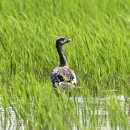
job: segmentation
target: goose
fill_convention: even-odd
[[[57,38],[56,41],[56,47],[59,57],[60,63],[58,67],[57,67],[51,72],[50,79],[52,83],[54,89],[57,94],[57,88],[61,88],[64,92],[65,90],[65,93],[69,93],[70,95],[72,88],[75,88],[76,86],[76,76],[73,70],[68,67],[68,64],[65,56],[64,55],[62,48],[62,46],[71,41],[72,40],[67,38],[61,37],[59,38]]]

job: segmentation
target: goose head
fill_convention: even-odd
[[[61,46],[65,44],[70,42],[71,40],[72,39],[61,37],[59,38],[57,38],[56,42],[56,46]]]

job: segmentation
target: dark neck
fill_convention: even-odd
[[[59,56],[60,60],[60,65],[58,66],[68,66],[67,62],[62,50],[62,46],[56,46]]]

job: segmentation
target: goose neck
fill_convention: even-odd
[[[60,65],[58,66],[68,66],[67,61],[64,55],[62,48],[62,46],[56,46],[59,57],[60,61]]]

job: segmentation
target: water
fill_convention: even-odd
[[[14,111],[13,111],[11,107],[6,108],[4,109],[1,104],[0,111],[0,130],[24,130],[24,124],[23,120],[18,120],[16,119],[16,115]]]
[[[78,116],[79,116],[80,124],[83,124],[83,127],[85,128],[79,128],[73,121],[70,123],[72,130],[77,130],[84,129],[89,128],[87,129],[105,130],[112,130],[114,129],[111,121],[109,117],[109,111],[107,110],[105,102],[113,99],[109,97],[102,98],[94,97],[90,99],[90,101],[92,104],[91,108],[90,110],[90,105],[86,105],[88,104],[84,98],[82,97],[76,97],[75,99],[77,106],[75,109]],[[16,117],[15,113],[12,109],[11,107],[5,108],[0,103],[0,130],[23,130],[25,129],[23,120],[17,120]],[[115,100],[119,101],[120,105],[119,107],[123,108],[123,110],[125,109],[126,116],[128,120],[130,121],[130,108],[130,104],[127,102],[126,101],[130,100],[129,98],[126,98],[122,95],[120,96],[115,97]],[[116,128],[116,130],[125,130],[119,125],[117,125]],[[74,99],[70,98],[70,102],[71,101]],[[93,124],[92,125],[93,119],[95,123]],[[129,125],[130,125],[130,123],[129,121]]]
[[[87,129],[106,130],[123,130],[125,129],[121,125],[117,124],[116,127],[113,127],[113,123],[110,119],[109,116],[111,113],[107,110],[106,103],[105,105],[106,101],[108,101],[113,100],[113,98],[108,97],[102,98],[95,97],[91,99],[90,98],[92,105],[90,110],[90,105],[87,106],[87,102],[84,108],[85,101],[83,97],[77,97],[76,99],[77,105],[78,103],[77,107],[76,112],[77,110],[77,115],[79,115],[80,119],[80,123],[84,125],[85,127],[81,129]],[[126,116],[129,121],[129,127],[130,125],[130,104],[127,104],[129,103],[125,101],[127,100],[128,102],[129,98],[126,99],[126,98],[122,95],[119,96],[115,97],[114,96],[114,100],[117,100],[118,101],[120,105],[119,107],[123,110],[125,109]],[[81,130],[75,125],[77,124],[72,124],[72,130]],[[126,127],[125,130],[128,130],[127,129]],[[116,107],[115,110],[116,112]],[[93,124],[91,123],[94,122]]]

